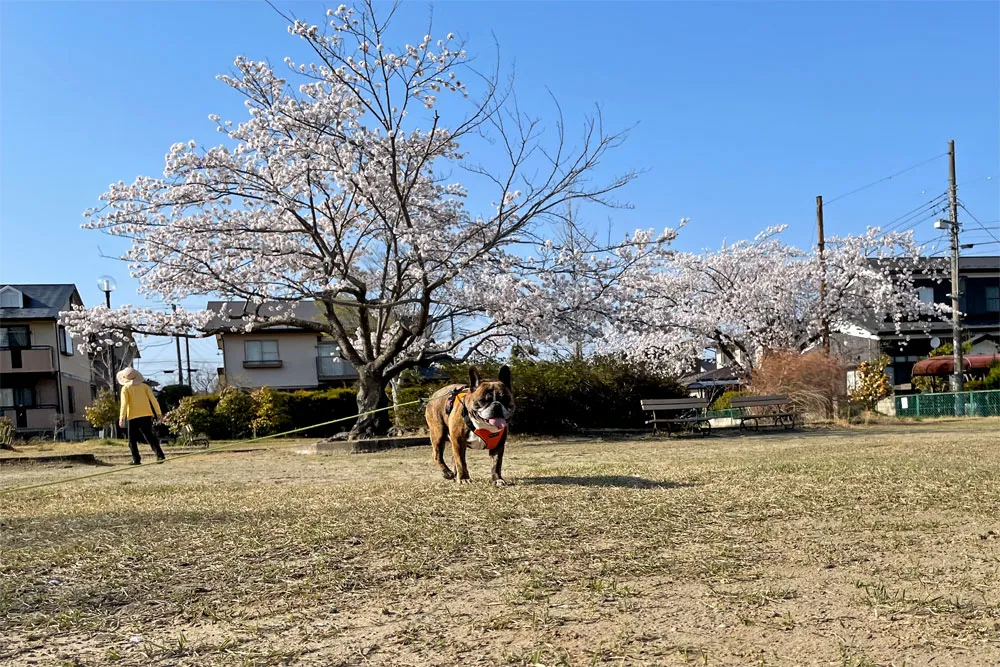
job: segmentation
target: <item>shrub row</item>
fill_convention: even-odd
[[[637,366],[612,358],[598,358],[589,360],[539,361],[516,359],[510,362],[517,406],[510,425],[517,433],[557,434],[589,429],[642,428],[647,417],[641,410],[640,400],[644,398],[669,398],[685,396],[685,392],[675,382],[658,377]],[[356,390],[351,388],[288,392],[274,391],[265,387],[248,394],[229,387],[219,395],[186,396],[168,416],[168,422],[175,433],[181,433],[185,424],[213,439],[239,438],[282,432],[357,414]],[[448,384],[467,384],[469,365],[456,364],[445,367],[446,379],[420,381],[414,373],[405,375],[396,395],[398,403],[407,403],[428,397],[439,388]],[[425,427],[423,403],[403,406],[395,416],[395,423],[405,429],[417,430]],[[346,421],[297,433],[296,437],[324,437],[352,428],[354,420]],[[496,378],[500,365],[498,361],[477,365],[482,378]]]
[[[514,431],[520,433],[557,434],[588,429],[642,428],[647,417],[641,410],[640,400],[646,398],[675,398],[687,395],[675,381],[656,376],[639,366],[609,356],[583,360],[545,361],[515,359],[510,362],[516,405],[516,410],[510,422]],[[449,380],[404,387],[397,395],[399,403],[430,395],[434,390],[449,383],[464,384],[468,382],[468,365],[458,364],[444,367]],[[403,427],[420,428],[424,423],[422,405],[402,408],[399,418]],[[500,362],[488,362],[476,365],[482,378],[497,378]]]
[[[249,394],[229,387],[220,394],[190,396],[182,399],[179,406],[168,414],[167,421],[173,433],[182,433],[184,425],[190,425],[194,431],[208,435],[212,439],[242,438],[254,435],[266,435],[310,426],[317,423],[353,416],[356,412],[356,390],[349,388],[338,388],[316,391],[281,392],[264,387]],[[309,429],[296,434],[296,437],[326,437],[351,428],[355,420],[348,419],[337,423]]]

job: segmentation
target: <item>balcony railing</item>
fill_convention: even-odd
[[[32,406],[14,407],[8,406],[0,408],[0,416],[7,417],[17,430],[51,430],[56,427],[56,418],[59,409],[54,405],[36,405]]]
[[[33,346],[31,347],[6,347],[0,348],[0,373],[55,372],[55,367],[52,346]]]
[[[338,357],[327,356],[317,357],[317,374],[319,380],[350,379],[358,377],[357,371],[350,363]]]

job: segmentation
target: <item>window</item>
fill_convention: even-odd
[[[75,413],[76,411],[75,397],[74,388],[71,386],[67,386],[67,413]]]
[[[0,292],[0,307],[5,308],[23,308],[23,297],[22,293],[15,289],[10,287],[5,287]]]
[[[68,356],[73,356],[73,341],[72,337],[64,326],[60,325],[58,329],[59,348],[61,353]]]
[[[30,347],[30,328],[27,326],[12,326],[0,328],[0,347],[25,348]]]
[[[21,406],[30,407],[34,405],[33,389],[24,387],[15,387],[13,388],[7,387],[5,388],[0,388],[0,407],[4,407],[8,408],[12,407]]]
[[[282,363],[279,357],[278,346],[278,340],[256,340],[252,341],[245,341],[245,359],[243,363],[244,367],[280,367]]]
[[[986,312],[1000,312],[1000,286],[985,286],[985,298]]]
[[[321,341],[318,345],[318,356],[323,357],[340,357],[340,347],[338,343],[327,341]]]
[[[926,303],[934,303],[934,292],[933,287],[926,287],[922,286],[917,288],[918,296],[920,301]]]

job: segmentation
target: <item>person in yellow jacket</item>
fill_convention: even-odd
[[[131,465],[139,465],[141,461],[138,449],[138,442],[140,437],[153,448],[157,461],[163,461],[165,457],[153,428],[153,416],[162,421],[161,409],[150,387],[144,383],[144,377],[134,368],[126,368],[118,373],[116,377],[122,386],[120,398],[120,413],[119,426],[125,427],[127,421],[129,446],[132,459]]]

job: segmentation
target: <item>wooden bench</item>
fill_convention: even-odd
[[[732,408],[741,410],[741,415],[735,418],[740,420],[740,429],[749,428],[748,422],[752,423],[753,430],[759,430],[761,420],[771,420],[773,427],[782,426],[787,429],[795,428],[796,419],[801,415],[790,408],[791,402],[787,395],[765,395],[763,396],[747,396],[732,398],[730,402]]]
[[[210,443],[208,436],[203,433],[196,433],[191,425],[185,424],[183,427],[183,434],[180,439],[185,445],[195,447],[208,448]]]
[[[673,433],[675,427],[679,430],[698,430],[703,436],[709,436],[712,427],[703,413],[710,403],[709,399],[691,398],[681,399],[641,399],[642,409],[653,413],[653,418],[644,423],[654,425],[654,430],[658,431],[661,424],[666,426],[668,437]],[[667,413],[668,416],[659,416],[660,412]]]

